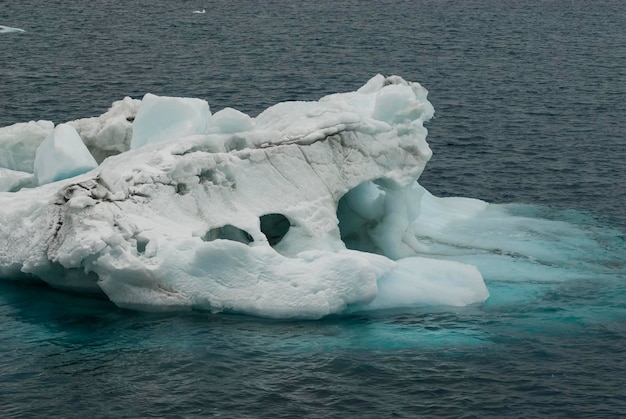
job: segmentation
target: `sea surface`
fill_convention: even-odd
[[[271,104],[287,100],[315,100],[326,94],[356,89],[377,73],[398,75],[426,86],[437,115],[427,126],[434,155],[419,182],[435,195],[475,197],[506,207],[511,214],[554,222],[553,243],[560,256],[555,276],[529,275],[515,281],[504,281],[496,269],[482,273],[492,295],[485,304],[462,308],[415,309],[364,313],[305,322],[267,320],[232,314],[153,315],[118,309],[108,301],[67,294],[41,286],[0,282],[0,417],[132,417],[336,417],[340,418],[487,417],[625,417],[626,413],[626,35],[626,5],[623,0],[553,0],[275,1],[76,0],[72,1],[0,0],[0,25],[21,28],[26,32],[0,33],[0,126],[41,119],[59,122],[99,115],[124,96],[140,98],[146,93],[204,98],[215,112],[229,105],[254,116]]]

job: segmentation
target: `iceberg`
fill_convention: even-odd
[[[208,103],[200,99],[161,97],[147,94],[141,101],[125,98],[99,117],[52,126],[32,123],[0,129],[0,146],[21,157],[19,166],[13,161],[4,164],[36,177],[39,187],[20,187],[14,184],[0,195],[0,279],[44,282],[59,289],[104,295],[121,308],[148,311],[206,310],[212,312],[234,312],[273,318],[317,319],[332,314],[403,307],[458,306],[484,302],[490,296],[480,271],[472,264],[435,257],[437,243],[424,239],[485,211],[489,205],[480,200],[435,198],[416,182],[431,156],[424,125],[435,113],[424,87],[399,77],[376,75],[357,91],[329,95],[317,101],[278,103],[253,118],[229,107],[211,115]],[[46,168],[52,157],[40,158],[50,137],[72,138],[72,152],[55,154],[53,171]],[[29,150],[15,152],[22,133]]]

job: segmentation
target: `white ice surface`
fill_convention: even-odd
[[[420,242],[420,213],[436,220],[436,211],[444,211],[446,221],[430,233],[447,228],[454,220],[482,213],[487,204],[475,200],[448,201],[429,196],[416,182],[431,154],[423,124],[434,115],[425,88],[400,78],[376,76],[356,92],[330,95],[317,102],[292,102],[273,105],[254,119],[228,108],[211,116],[207,102],[196,99],[166,98],[148,95],[139,103],[126,98],[101,117],[73,122],[85,143],[92,141],[92,150],[120,150],[92,171],[35,188],[0,194],[0,251],[0,277],[20,280],[37,278],[59,288],[87,292],[101,292],[121,307],[149,311],[194,309],[238,312],[277,318],[315,318],[351,310],[438,305],[462,305],[483,302],[489,294],[475,267],[454,261],[425,259],[420,252],[431,250],[433,244]],[[68,163],[66,157],[59,157],[56,170]],[[135,113],[130,144],[128,127]],[[44,172],[35,164],[38,177]]]
[[[0,167],[0,192],[15,192],[23,187],[32,185],[34,180],[34,176],[30,173],[5,169]]]
[[[375,298],[361,309],[385,309],[403,307],[420,307],[437,305],[448,306],[463,306],[485,300],[489,294],[482,277],[477,268],[471,265],[419,257],[408,257],[398,261],[395,269],[389,271],[378,280],[378,292]]]

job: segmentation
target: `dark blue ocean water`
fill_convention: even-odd
[[[0,126],[39,118],[57,122],[98,115],[124,96],[140,97],[147,93],[206,98],[214,111],[229,105],[254,115],[275,102],[295,99],[312,100],[329,93],[356,89],[376,73],[397,74],[428,87],[437,115],[427,126],[434,155],[420,182],[434,194],[475,197],[498,203],[511,203],[511,213],[565,221],[572,228],[556,240],[568,267],[554,277],[508,282],[485,275],[492,296],[484,305],[464,308],[370,313],[310,322],[279,322],[234,315],[195,314],[159,316],[119,310],[107,301],[65,294],[43,287],[0,283],[0,417],[484,417],[618,417],[626,415],[626,248],[624,236],[626,225],[626,6],[622,0],[540,0],[498,1],[494,0],[343,1],[290,2],[286,1],[68,1],[0,0],[0,24],[25,29],[24,33],[0,34]],[[581,245],[582,236],[596,243]]]

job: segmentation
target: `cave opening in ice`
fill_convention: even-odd
[[[291,227],[290,221],[282,214],[273,213],[262,215],[259,219],[260,229],[266,238],[268,243],[273,247],[280,243]],[[203,240],[208,242],[220,239],[223,240],[229,240],[239,242],[245,244],[250,244],[254,242],[253,236],[245,230],[230,224],[210,229],[203,237]]]
[[[383,191],[373,182],[367,181],[348,191],[338,202],[337,215],[339,229],[341,238],[348,249],[379,254],[383,254],[382,249],[375,244],[375,239],[372,238],[372,234],[380,222],[383,216]]]
[[[273,246],[277,245],[289,231],[291,224],[287,217],[286,218],[283,214],[274,213],[270,214],[266,214],[260,217],[260,227],[261,231],[266,237],[270,245]]]
[[[398,189],[389,188],[384,180],[379,179],[364,182],[350,190],[338,201],[337,216],[341,238],[348,249],[377,254],[396,260],[421,254],[428,248],[420,241],[419,225],[432,223],[430,214],[423,212],[423,197],[428,195],[436,202],[442,202],[440,198],[433,197],[422,187],[416,182],[404,188]],[[456,209],[463,212],[464,202]],[[447,214],[441,213],[442,218],[446,218]]]
[[[204,241],[211,241],[219,239],[225,240],[229,240],[238,242],[246,244],[250,244],[254,241],[253,237],[246,231],[230,224],[225,225],[220,227],[213,228],[207,232],[207,233],[203,238]]]

